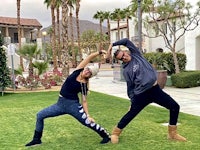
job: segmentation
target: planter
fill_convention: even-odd
[[[114,64],[113,66],[113,70],[114,80],[123,81],[125,81],[123,74],[123,68],[121,64]]]
[[[158,84],[162,90],[164,87],[165,87],[167,79],[167,70],[157,70],[157,78]]]
[[[172,86],[171,76],[167,76],[166,86]]]

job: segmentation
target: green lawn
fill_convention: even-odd
[[[83,126],[77,121],[70,116],[66,115],[47,119],[45,121],[45,126],[42,140],[44,144],[32,148],[32,149],[47,150],[103,150],[200,150],[200,117],[180,113],[179,120],[180,125],[178,128],[179,133],[187,138],[188,142],[175,142],[166,140],[167,132],[167,127],[161,124],[168,122],[168,111],[165,109],[152,106],[148,106],[125,128],[120,137],[120,143],[114,145],[110,143],[103,145],[99,144],[101,138],[93,131]],[[59,92],[43,92],[39,93],[25,93],[21,94],[7,93],[2,97],[0,97],[0,150],[10,150],[27,149],[23,146],[32,139],[35,123],[36,113],[42,109],[56,102]],[[125,99],[115,97],[95,92],[91,92],[89,95],[89,111],[91,116],[100,124],[110,132],[122,116],[127,110],[129,105],[129,101]]]

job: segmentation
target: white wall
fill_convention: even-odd
[[[200,70],[200,25],[199,27],[194,30],[195,31],[190,31],[186,32],[184,36],[180,38],[176,45],[176,51],[179,52],[186,54],[187,59],[186,70]],[[147,52],[155,51],[158,48],[164,48],[162,49],[166,52],[170,52],[170,50],[166,48],[166,45],[163,38],[161,37],[159,38],[154,38],[148,39],[150,38],[145,38],[144,48],[147,49]],[[137,26],[134,19],[130,19],[132,20],[129,20],[129,32],[130,38],[138,35],[137,32]],[[118,31],[112,31],[111,34],[111,42],[114,42],[116,39],[116,32]],[[116,22],[112,22],[111,29],[117,27]],[[124,22],[120,24],[121,25],[125,24],[124,23]],[[176,34],[181,34],[181,31],[178,33]],[[143,31],[145,31],[144,28]]]
[[[20,65],[20,56],[15,53],[13,56],[13,61],[14,69],[18,69]],[[9,56],[8,54],[7,59],[8,64],[7,64],[9,68],[12,68],[12,58],[10,54]],[[24,69],[27,70],[28,68],[28,66],[29,62],[25,59],[23,59],[23,61]]]
[[[198,27],[194,30],[189,32],[186,32],[185,37],[186,41],[185,39],[185,53],[187,57],[187,62],[186,69],[189,70],[200,70],[200,43],[199,45],[200,41],[200,37],[199,39],[200,33],[200,26]]]
[[[196,63],[195,61],[196,65],[196,70],[200,70],[200,37],[199,35],[196,39],[196,55],[195,53],[196,57]]]

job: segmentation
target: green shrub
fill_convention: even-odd
[[[180,88],[188,88],[193,87],[200,86],[200,71],[186,71],[184,72],[179,73],[177,74],[173,74],[171,77],[173,87],[174,86]]]
[[[169,73],[170,75],[175,73],[175,67],[173,58],[173,54],[171,53],[164,53],[164,56],[162,57],[166,57],[164,59],[168,61],[168,66],[169,64],[170,71],[168,71],[168,75]],[[181,53],[176,53],[177,55],[178,62],[180,71],[185,71],[186,61],[186,55]]]
[[[0,93],[1,91],[3,97],[4,93],[4,89],[7,87],[11,86],[12,84],[10,76],[10,72],[6,62],[7,62],[6,52],[4,48],[2,47],[3,43],[3,38],[0,32]]]
[[[169,75],[174,74],[175,72],[175,67],[173,58],[173,54],[171,53],[152,52],[150,53],[145,53],[144,56],[151,64],[155,64],[157,65],[157,69],[163,69],[167,70]],[[177,53],[176,52],[178,61],[179,64],[179,67],[180,71],[184,71],[185,70],[186,60],[186,56],[185,54]]]

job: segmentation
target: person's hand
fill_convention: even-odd
[[[110,62],[110,58],[106,58],[106,63],[109,63]]]
[[[99,50],[99,54],[104,60],[107,53],[105,50]]]
[[[101,55],[102,54],[106,54],[108,53],[104,50],[99,50],[99,54]]]
[[[92,117],[88,117],[89,121],[94,123],[95,121]]]

